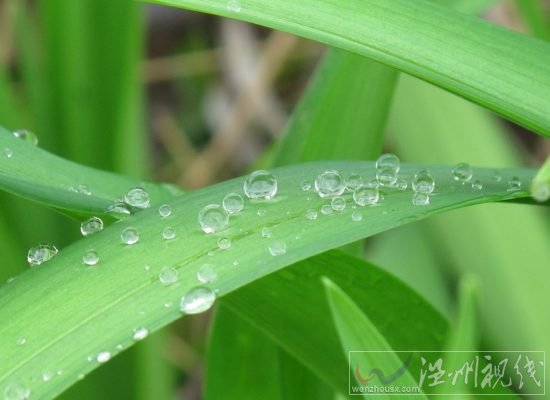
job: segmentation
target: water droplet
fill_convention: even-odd
[[[430,205],[430,199],[429,194],[425,193],[418,192],[414,192],[412,197],[412,201],[413,205],[418,206]]]
[[[272,235],[272,233],[270,229],[266,227],[265,227],[261,229],[261,236],[264,238],[270,238]]]
[[[397,179],[397,175],[400,169],[400,162],[399,158],[395,155],[390,153],[386,153],[381,155],[376,162],[376,178],[382,186],[390,186],[394,185]]]
[[[130,206],[124,202],[119,200],[117,200],[105,210],[110,215],[114,216],[116,218],[124,218],[132,214],[132,212]]]
[[[346,187],[349,191],[353,192],[356,189],[364,184],[364,180],[363,180],[362,176],[356,173],[351,173],[346,180]]]
[[[79,184],[76,189],[76,192],[83,195],[90,196],[91,196],[92,192],[90,190],[87,185],[83,184]]]
[[[353,198],[356,204],[360,206],[372,205],[377,203],[380,198],[379,190],[376,188],[371,188],[366,186],[362,186],[358,188],[353,192]]]
[[[244,182],[244,191],[247,197],[251,199],[263,199],[268,200],[273,198],[277,192],[277,180],[270,172],[263,170],[258,170],[249,175]]]
[[[338,211],[344,211],[346,207],[346,199],[340,196],[338,197],[334,197],[331,202],[331,206],[333,210]]]
[[[150,207],[150,200],[148,192],[144,189],[140,187],[131,188],[125,195],[124,201],[131,206],[144,209]]]
[[[408,185],[408,184],[406,180],[402,178],[398,178],[396,185],[397,189],[401,191],[405,191],[407,189]]]
[[[199,269],[197,273],[197,279],[204,284],[214,282],[217,278],[217,274],[212,265],[208,264],[203,264]]]
[[[316,220],[318,218],[318,214],[316,210],[312,209],[310,209],[306,211],[306,218],[310,220]]]
[[[331,197],[340,196],[344,191],[346,187],[345,181],[341,174],[337,171],[333,170],[328,170],[318,175],[315,181],[315,189],[320,197]]]
[[[244,201],[241,195],[234,193],[230,193],[224,197],[222,204],[224,209],[230,214],[236,214],[243,210],[244,205]]]
[[[380,182],[375,178],[374,178],[366,182],[364,186],[368,188],[378,188],[380,186]]]
[[[462,183],[464,183],[470,180],[471,179],[473,174],[472,169],[470,165],[466,163],[459,163],[452,169],[452,173],[453,179]]]
[[[34,133],[30,131],[25,129],[21,129],[13,132],[13,136],[26,142],[34,146],[38,146],[38,138]]]
[[[496,182],[500,182],[502,180],[502,176],[498,173],[495,173],[493,176],[493,180]]]
[[[326,204],[321,207],[321,213],[324,215],[328,215],[332,214],[333,210],[331,205],[327,204]]]
[[[88,236],[100,231],[104,229],[104,224],[102,220],[100,218],[96,217],[92,217],[82,222],[81,225],[80,229],[83,236]]]
[[[412,187],[414,192],[420,193],[429,194],[433,192],[435,187],[435,183],[434,179],[429,171],[425,169],[422,169],[415,174],[412,183]]]
[[[160,270],[159,275],[159,281],[164,285],[169,285],[173,284],[177,282],[179,277],[179,273],[175,268],[167,266],[165,266]]]
[[[94,266],[98,263],[99,259],[98,253],[94,250],[90,250],[86,251],[82,259],[84,264],[88,266]]]
[[[510,192],[518,191],[521,190],[522,183],[521,182],[520,178],[516,176],[514,176],[509,180],[508,184],[508,188],[507,191]]]
[[[144,327],[138,327],[133,330],[132,339],[136,341],[142,340],[146,338],[148,336],[149,332],[150,331],[146,328]]]
[[[19,337],[16,341],[17,345],[22,345],[26,344],[26,338],[24,337]]]
[[[31,390],[21,384],[17,383],[10,383],[5,387],[4,392],[4,400],[25,400],[29,398],[31,394]]]
[[[9,148],[4,148],[3,152],[5,156],[5,157],[10,158],[12,158],[13,154],[13,151]]]
[[[351,216],[352,220],[356,222],[360,222],[363,218],[363,216],[361,212],[359,211],[354,211]]]
[[[186,314],[196,314],[204,312],[211,308],[214,303],[216,299],[216,294],[209,288],[203,286],[199,286],[194,288],[190,290],[181,298],[180,307],[180,311]]]
[[[41,244],[32,248],[28,251],[27,258],[28,264],[32,267],[38,266],[51,259],[58,254],[58,249],[54,246],[46,244]]]
[[[169,217],[172,214],[172,210],[170,205],[166,204],[162,204],[159,208],[159,215],[163,218]]]
[[[228,225],[229,219],[229,215],[220,205],[214,204],[210,204],[205,207],[199,212],[198,217],[198,221],[202,229],[205,233],[209,234],[221,231]]]
[[[150,265],[144,265],[144,269],[147,271],[149,271],[151,269]]]
[[[303,191],[309,191],[311,188],[311,183],[309,181],[305,180],[301,182],[301,187]]]
[[[80,373],[77,377],[78,380],[80,380],[84,379],[86,375],[82,373]]]
[[[382,169],[377,169],[376,176],[377,179],[380,185],[385,186],[392,186],[396,183],[397,179],[397,175],[393,169],[387,168],[380,168]]]
[[[131,227],[126,227],[121,233],[121,237],[122,243],[129,245],[133,245],[139,241],[139,234],[137,230],[135,228]]]
[[[107,351],[103,351],[99,353],[98,354],[96,357],[96,361],[100,363],[104,363],[110,360],[111,358],[111,353]]]
[[[171,301],[167,301],[169,302],[165,302],[164,305],[165,308],[171,308],[173,306],[173,302]]]
[[[229,0],[227,4],[227,7],[228,11],[235,12],[240,12],[241,10],[241,6],[238,0]]]
[[[287,250],[287,247],[285,242],[281,241],[275,241],[269,245],[269,253],[273,256],[278,256],[286,254]]]
[[[533,185],[531,194],[533,198],[534,199],[539,202],[544,202],[550,199],[550,184],[546,182],[537,182],[537,183]]]
[[[218,239],[218,243],[217,241],[218,247],[222,250],[226,250],[230,248],[231,246],[231,241],[229,238],[225,237]]]
[[[176,233],[174,229],[170,227],[165,227],[162,233],[163,238],[166,240],[172,240],[176,238]]]
[[[42,375],[42,379],[45,383],[46,382],[50,381],[53,377],[53,373],[51,372],[44,372]]]
[[[479,180],[474,180],[476,181],[472,182],[472,188],[475,190],[482,190],[483,186],[482,182]]]

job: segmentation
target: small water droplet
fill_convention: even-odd
[[[194,288],[190,290],[181,298],[180,307],[180,311],[186,314],[196,314],[204,312],[211,308],[214,303],[216,299],[216,295],[210,288],[202,286]]]
[[[247,197],[251,199],[261,199],[268,200],[273,198],[277,192],[277,179],[270,172],[263,170],[258,170],[249,175],[245,180],[244,185],[244,191]]]
[[[199,269],[197,273],[197,279],[204,284],[214,282],[217,278],[217,274],[214,268],[211,264],[203,264]]]
[[[308,209],[310,210],[307,210],[305,215],[308,220],[315,220],[318,218],[318,214],[316,210],[312,209]]]
[[[321,198],[328,197],[333,197],[340,196],[344,191],[346,187],[345,180],[339,172],[335,170],[328,170],[318,175],[315,181],[315,189],[318,194]]]
[[[257,215],[260,216],[260,217],[265,215],[266,214],[266,210],[264,209],[260,209],[258,210],[257,211]]]
[[[169,285],[173,284],[177,282],[179,277],[179,273],[175,268],[167,266],[165,266],[160,270],[159,275],[159,281],[164,285]]]
[[[354,211],[351,217],[353,221],[358,222],[362,220],[363,218],[363,214],[359,211]]]
[[[80,373],[77,377],[78,380],[80,380],[84,379],[86,375],[84,373]]]
[[[474,180],[476,181],[472,182],[472,185],[471,185],[474,190],[482,190],[483,186],[482,182],[479,180]]]
[[[377,188],[373,188],[365,186],[358,187],[353,193],[353,198],[356,204],[360,206],[372,205],[377,203],[380,198],[379,190]]]
[[[233,262],[233,266],[238,266],[240,264],[238,260],[234,260]]]
[[[27,387],[19,383],[10,383],[5,387],[4,392],[4,400],[25,400],[30,398],[31,392]]]
[[[331,202],[331,206],[333,210],[338,211],[344,211],[346,207],[346,199],[340,196],[338,197],[334,197]]]
[[[243,210],[244,206],[244,201],[241,195],[234,193],[230,193],[224,197],[222,204],[224,209],[231,215],[236,214]]]
[[[395,155],[390,153],[386,153],[381,155],[376,162],[376,178],[382,186],[393,186],[397,180],[397,175],[400,169],[400,162],[399,158]]]
[[[106,209],[106,213],[115,217],[116,218],[125,218],[132,214],[132,212],[130,206],[124,202],[120,200],[116,200],[115,202]]]
[[[104,363],[110,360],[111,358],[111,353],[107,351],[103,351],[99,353],[98,354],[96,357],[96,361],[100,363]]]
[[[38,137],[32,132],[28,130],[24,129],[23,129],[18,130],[13,132],[13,136],[26,142],[34,146],[38,146]]]
[[[412,201],[413,205],[418,206],[422,206],[429,205],[430,203],[430,198],[429,194],[425,193],[418,192],[414,192],[412,197]]]
[[[459,163],[452,169],[452,173],[453,179],[459,182],[464,183],[470,180],[471,179],[473,174],[471,166],[467,163]]]
[[[99,258],[98,253],[94,250],[87,250],[84,255],[82,259],[84,264],[88,266],[95,266],[99,262]]]
[[[25,345],[26,343],[26,338],[24,337],[19,337],[16,341],[17,345]]]
[[[10,158],[12,158],[13,154],[13,151],[9,148],[4,148],[3,152],[5,156],[5,157]]]
[[[398,178],[398,179],[395,185],[396,185],[397,189],[401,191],[405,191],[408,187],[408,184],[406,180],[402,178]]]
[[[281,241],[275,241],[269,245],[269,253],[273,256],[278,256],[286,254],[287,250],[287,247],[285,242]]]
[[[148,336],[149,332],[150,331],[146,328],[144,327],[138,327],[133,330],[132,339],[136,341],[142,340],[146,338]]]
[[[510,192],[518,191],[521,190],[522,184],[520,178],[516,176],[514,176],[509,180],[508,184],[508,188],[507,191]]]
[[[433,192],[435,187],[435,181],[430,172],[426,169],[422,169],[415,174],[412,183],[412,187],[414,192],[420,193],[429,194]]]
[[[216,204],[211,204],[206,206],[199,212],[198,217],[198,221],[202,229],[205,233],[209,234],[221,231],[228,225],[229,219],[229,215],[220,205]]]
[[[144,269],[147,271],[149,271],[151,269],[150,265],[144,265]]]
[[[173,302],[171,301],[167,301],[169,302],[165,302],[164,305],[165,308],[171,308],[173,306]]]
[[[81,232],[83,236],[89,236],[100,231],[104,229],[104,224],[101,218],[97,217],[94,216],[82,222],[80,228]]]
[[[326,204],[321,207],[321,213],[324,215],[328,215],[332,214],[333,210],[331,205],[327,204]]]
[[[228,11],[235,12],[240,12],[241,10],[241,6],[238,0],[229,0],[227,4],[227,7]]]
[[[346,180],[346,188],[350,191],[352,192],[359,187],[364,184],[364,181],[362,176],[356,173],[351,173]]]
[[[261,236],[264,238],[270,238],[272,235],[271,229],[265,227],[261,229]]]
[[[42,379],[45,383],[46,382],[50,381],[53,377],[54,374],[53,373],[48,371],[49,372],[46,372],[42,373]]]
[[[171,227],[165,227],[162,233],[163,239],[168,240],[172,240],[176,238],[176,234],[175,230]]]
[[[493,180],[496,182],[500,182],[502,180],[502,176],[498,173],[495,173],[493,176]]]
[[[144,209],[150,207],[150,202],[149,193],[144,189],[140,187],[135,187],[130,189],[129,189],[124,198],[125,203],[131,206]]]
[[[301,182],[301,189],[304,191],[309,191],[311,188],[311,183],[309,181],[305,180]]]
[[[135,228],[131,227],[126,227],[121,233],[121,242],[127,245],[132,245],[136,244],[139,240],[139,234],[137,230]]]
[[[219,249],[224,250],[231,248],[231,241],[229,238],[225,237],[218,239],[218,242],[217,242]]]
[[[46,244],[41,244],[32,248],[28,251],[27,258],[28,264],[32,267],[38,266],[55,257],[58,253],[58,249],[54,246]]]
[[[172,213],[172,209],[170,205],[166,204],[162,204],[159,208],[159,211],[158,209],[159,214],[162,218],[166,218],[170,216]]]

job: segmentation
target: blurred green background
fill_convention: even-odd
[[[320,44],[245,23],[158,6],[142,5],[130,0],[56,0],[30,1],[4,0],[0,2],[0,124],[10,129],[27,128],[37,133],[40,146],[56,154],[90,166],[152,180],[173,182],[189,190],[242,174],[268,151],[283,129],[326,48]],[[366,242],[365,257],[404,279],[451,319],[456,311],[457,279],[468,272],[478,277],[481,286],[480,306],[482,339],[488,348],[550,350],[548,305],[550,219],[547,210],[515,205],[486,205],[454,212],[386,233]],[[550,142],[461,99],[401,73],[388,120],[384,148],[411,162],[454,164],[460,161],[490,167],[537,166],[550,154]],[[189,317],[158,333],[113,360],[70,389],[63,399],[138,399],[201,398],[209,316]],[[78,238],[78,223],[24,200],[0,192],[0,279],[6,280],[25,268],[26,249],[42,241],[62,247]],[[533,2],[541,11],[535,14],[521,1],[462,1],[465,11],[485,8],[481,15],[493,23],[549,40],[548,1]],[[360,116],[364,105],[357,104],[356,114]]]

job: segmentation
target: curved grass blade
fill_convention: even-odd
[[[63,212],[73,215],[102,215],[115,199],[123,197],[128,189],[138,186],[146,189],[155,203],[172,197],[181,191],[173,186],[148,183],[140,180],[108,172],[98,170],[68,161],[29,144],[12,136],[8,131],[0,127],[0,188],[15,194],[58,209]]]
[[[412,2],[404,0],[389,0],[382,2],[375,0],[334,0],[319,2],[315,0],[305,0],[298,2],[287,0],[240,0],[229,3],[225,0],[152,0],[156,3],[190,9],[243,20],[296,34],[372,58],[437,85],[484,106],[542,135],[550,136],[550,99],[547,95],[550,85],[550,44],[509,31],[477,18],[458,13],[438,4],[423,0]]]

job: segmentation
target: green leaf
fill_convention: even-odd
[[[534,36],[544,40],[550,40],[550,22],[546,16],[542,1],[536,0],[532,0],[526,1],[520,0],[516,0],[515,3],[520,15],[525,21],[529,29]]]
[[[153,202],[157,204],[161,201],[181,192],[174,187],[167,185],[157,185],[113,173],[101,171],[65,160],[17,139],[4,129],[0,127],[0,148],[2,152],[0,159],[0,188],[23,197],[51,206],[71,215],[104,215],[107,207],[112,204],[115,199],[123,197],[128,189],[137,186],[145,188],[149,193]],[[10,153],[10,157],[6,157],[6,151]],[[83,191],[81,185],[87,188]]]
[[[259,24],[292,33],[360,54],[391,66],[447,89],[484,106],[526,127],[546,136],[550,136],[550,99],[547,95],[550,85],[550,44],[503,29],[480,19],[452,11],[445,7],[425,0],[408,1],[404,0],[389,0],[382,2],[375,0],[334,0],[319,2],[315,0],[294,1],[286,0],[238,0],[239,11],[235,13],[225,0],[156,0],[152,2],[225,16]]]
[[[356,350],[365,351],[364,353],[359,353],[357,359],[360,366],[369,370],[376,368],[386,371],[396,371],[403,367],[403,363],[374,325],[351,298],[340,288],[329,279],[324,276],[323,281],[334,322],[340,338],[344,354],[348,355],[350,351]],[[415,387],[419,386],[407,369],[393,384],[401,386]],[[380,393],[376,397],[382,399],[393,399],[392,395]],[[426,399],[426,396],[415,393],[420,398]],[[351,371],[355,366],[349,365]],[[379,353],[375,351],[384,351],[385,353]]]

